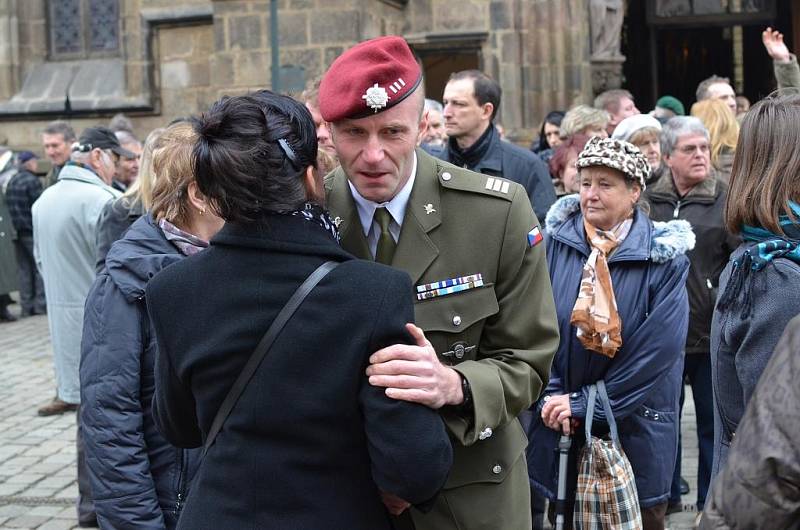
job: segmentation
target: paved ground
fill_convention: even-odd
[[[0,369],[3,375],[0,387],[0,528],[38,528],[42,530],[60,530],[72,528],[77,524],[74,503],[77,492],[75,477],[75,414],[43,418],[36,415],[36,410],[55,395],[51,352],[46,316],[36,316],[0,326]]]
[[[44,418],[36,416],[36,409],[51,399],[54,394],[54,383],[49,336],[46,317],[36,316],[0,326],[0,370],[3,374],[0,386],[0,529],[36,528],[40,530],[67,530],[77,525],[74,502],[77,492],[75,477],[75,414]],[[689,392],[683,420],[684,444],[684,476],[690,484],[693,491],[684,499],[687,505],[693,503],[696,490],[696,465],[697,453],[693,403]],[[669,525],[670,530],[691,530],[695,514],[689,511],[670,516]],[[12,306],[12,311],[18,311],[17,306]]]

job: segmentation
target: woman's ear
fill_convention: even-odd
[[[306,191],[307,199],[320,204],[324,204],[324,189],[323,178],[313,166],[309,165],[306,169],[303,180]]]
[[[210,206],[207,199],[200,191],[195,180],[189,183],[187,190],[187,195],[192,208],[196,209],[199,214],[204,214],[209,210]]]
[[[632,190],[632,194],[633,204],[634,208],[635,206],[639,200],[640,196],[641,196],[642,190],[641,186],[637,184],[634,184]]]

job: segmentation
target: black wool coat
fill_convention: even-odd
[[[202,462],[179,522],[178,528],[243,528],[309,530],[329,529],[368,530],[390,529],[389,517],[380,499],[379,490],[389,491],[414,504],[422,504],[434,497],[446,479],[452,460],[452,448],[438,413],[423,406],[389,399],[381,388],[369,386],[365,372],[370,354],[385,346],[410,341],[403,324],[413,321],[410,279],[405,273],[355,258],[343,251],[321,226],[298,217],[275,215],[257,226],[226,225],[206,251],[175,264],[156,276],[148,285],[149,309],[159,346],[153,415],[164,436],[177,446],[196,447],[203,443],[217,410],[256,345],[280,309],[309,274],[328,259],[342,263],[317,285],[280,334]]]

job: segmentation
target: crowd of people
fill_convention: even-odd
[[[737,97],[728,79],[714,75],[700,83],[688,117],[683,102],[664,94],[648,114],[641,114],[630,91],[604,91],[593,102],[547,113],[530,149],[506,140],[496,122],[503,92],[498,82],[478,69],[452,73],[442,94],[425,94],[422,69],[404,38],[390,36],[365,41],[340,54],[321,79],[296,98],[265,91],[222,98],[199,115],[174,120],[139,140],[124,115],[76,134],[67,122],[52,122],[42,132],[42,147],[52,169],[41,179],[35,153],[4,151],[0,166],[0,321],[14,321],[9,293],[19,290],[20,317],[47,314],[53,349],[57,395],[37,412],[45,416],[77,411],[79,524],[104,528],[288,528],[530,530],[561,519],[567,529],[586,515],[574,499],[587,438],[611,436],[622,448],[635,477],[636,528],[665,529],[668,514],[682,510],[680,417],[687,383],[694,399],[699,449],[696,500],[699,528],[792,528],[800,518],[798,499],[797,337],[800,327],[800,192],[800,95],[786,89],[752,104]],[[800,87],[800,68],[778,32],[768,28],[762,37],[780,88]]]

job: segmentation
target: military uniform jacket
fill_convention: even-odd
[[[417,172],[392,264],[410,275],[415,286],[481,273],[485,285],[456,293],[417,301],[413,292],[416,323],[424,330],[442,362],[452,366],[470,382],[475,412],[468,418],[451,406],[440,409],[454,445],[454,467],[432,511],[426,514],[411,510],[417,530],[530,529],[529,488],[525,468],[526,437],[516,417],[538,397],[546,381],[559,337],[543,242],[529,244],[528,233],[539,225],[523,187],[507,180],[482,175],[442,162],[417,149]],[[327,204],[341,232],[343,248],[361,258],[372,259],[344,171],[340,167],[326,178]]]

